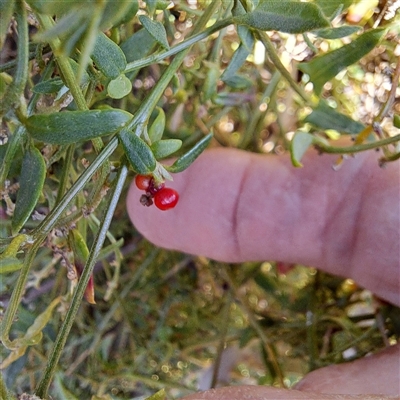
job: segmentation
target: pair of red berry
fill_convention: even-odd
[[[157,184],[151,175],[136,175],[135,179],[135,183],[138,188],[147,192],[141,196],[140,201],[144,206],[150,206],[154,203],[156,207],[163,211],[174,208],[178,202],[179,198],[179,194],[174,189],[165,187],[164,183]]]

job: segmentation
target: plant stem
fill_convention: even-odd
[[[290,73],[285,67],[282,63],[270,39],[266,33],[258,30],[257,29],[256,34],[265,47],[267,52],[270,59],[273,63],[276,68],[288,82],[291,87],[304,101],[308,105],[312,107],[316,107],[316,102],[311,99],[303,90],[297,83],[293,78]]]
[[[374,120],[378,122],[382,121],[389,112],[395,100],[396,96],[396,90],[397,90],[400,77],[400,57],[398,57],[397,60],[396,68],[392,78],[392,86],[387,100],[384,106],[381,110],[379,114]]]
[[[60,179],[57,195],[55,203],[58,204],[61,200],[66,190],[66,189],[68,182],[70,167],[72,163],[75,148],[75,144],[72,144],[68,146],[66,154],[64,159],[64,163]]]
[[[2,373],[0,371],[0,399],[4,400],[8,400],[9,398],[8,393],[3,377]]]
[[[152,112],[167,86],[179,67],[183,61],[189,49],[188,45],[184,50],[177,54],[165,71],[153,89],[141,104],[137,111],[135,113],[133,118],[127,127],[128,130],[134,129],[139,136],[142,132],[144,127]],[[212,1],[196,24],[193,32],[195,34],[204,27],[213,13],[220,3],[219,1]]]
[[[128,169],[126,165],[122,165],[115,181],[111,196],[107,205],[105,214],[101,222],[101,226],[94,241],[86,264],[84,268],[73,296],[72,301],[57,337],[42,379],[39,384],[35,394],[42,398],[48,398],[47,393],[54,374],[71,328],[79,308],[91,274],[92,274],[94,266],[105,239],[114,214],[114,212],[123,189],[128,173]]]
[[[18,0],[16,3],[16,8],[17,18],[16,18],[18,29],[17,54],[17,66],[15,75],[13,81],[8,88],[0,103],[0,117],[7,113],[10,108],[13,108],[18,106],[20,102],[20,98],[26,85],[28,77],[29,47],[28,25],[26,8],[24,3],[22,0]]]
[[[206,38],[216,32],[224,28],[233,23],[233,18],[229,18],[224,20],[216,22],[215,24],[201,32],[192,36],[168,50],[161,53],[143,58],[139,60],[128,63],[125,69],[124,73],[132,72],[133,71],[155,63],[158,63],[165,59],[191,47],[194,44]]]
[[[269,108],[269,105],[264,111],[260,111],[260,105],[271,99],[272,96],[276,89],[281,77],[281,73],[277,70],[275,70],[272,75],[270,81],[267,86],[258,104],[258,107],[255,108],[251,116],[251,118],[239,145],[240,148],[244,149],[247,147],[251,140],[256,141],[257,139],[256,134],[258,135],[259,131],[256,130],[261,118],[266,112]]]
[[[81,175],[61,200],[36,229],[33,234],[33,238],[45,237],[56,224],[58,220],[70,203],[82,189],[101,165],[106,162],[118,145],[118,141],[115,136],[103,149],[93,162]]]
[[[3,318],[0,325],[0,334],[1,340],[4,346],[9,349],[13,349],[13,342],[9,338],[9,333],[16,313],[21,300],[26,283],[29,271],[33,261],[39,248],[42,241],[36,240],[32,247],[27,253],[25,257],[24,262],[17,281],[12,292],[11,297]]]
[[[223,310],[222,311],[222,321],[221,325],[222,327],[219,333],[219,341],[217,347],[217,352],[213,367],[213,373],[210,388],[214,388],[218,385],[219,372],[221,364],[223,353],[225,348],[226,340],[229,324],[230,315],[230,311],[232,300],[230,293],[226,298]]]
[[[353,146],[341,147],[331,146],[321,141],[317,137],[314,143],[315,147],[323,153],[338,154],[350,154],[360,152],[377,148],[394,143],[400,141],[400,134],[394,136],[377,141],[369,143],[354,145]]]
[[[273,366],[275,373],[279,380],[280,386],[284,388],[286,387],[282,371],[269,340],[265,334],[264,331],[255,317],[254,318],[253,312],[247,303],[245,299],[240,293],[236,284],[233,279],[231,274],[227,267],[224,267],[222,271],[224,279],[225,279],[233,292],[233,295],[239,300],[239,305],[248,318],[251,325],[256,332],[265,348],[267,354]]]

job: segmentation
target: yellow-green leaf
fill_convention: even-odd
[[[291,141],[290,146],[290,151],[292,164],[296,167],[301,167],[304,165],[300,162],[305,153],[313,142],[313,136],[307,132],[297,131]]]
[[[116,78],[110,81],[107,87],[107,92],[110,97],[115,99],[119,99],[124,97],[129,94],[132,89],[132,83],[123,73]]]

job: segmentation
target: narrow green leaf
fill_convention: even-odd
[[[151,148],[156,159],[158,160],[163,159],[171,155],[180,149],[182,145],[182,141],[178,139],[168,139],[164,140],[160,140],[156,142],[154,142],[151,146]]]
[[[107,87],[107,92],[110,97],[115,99],[119,99],[124,97],[130,93],[132,89],[132,83],[123,73],[116,78],[110,81]]]
[[[61,301],[61,297],[55,298],[43,312],[37,316],[34,322],[28,329],[25,335],[21,340],[21,342],[28,345],[35,344],[39,341],[35,340],[45,327],[51,318],[53,312],[56,307]]]
[[[45,94],[54,93],[58,92],[64,85],[64,82],[59,78],[53,78],[48,80],[40,82],[31,89],[35,93]]]
[[[166,32],[164,27],[162,23],[158,21],[154,21],[149,18],[149,17],[145,15],[138,16],[140,21],[143,26],[150,34],[163,48],[168,50],[169,49],[169,45]]]
[[[85,241],[80,233],[77,229],[71,229],[68,234],[68,241],[69,245],[73,252],[76,258],[81,264],[85,264],[87,261],[89,254],[89,250]]]
[[[238,34],[239,37],[241,42],[247,49],[250,53],[252,51],[254,43],[254,38],[253,34],[247,27],[243,25],[239,25],[237,28]]]
[[[158,141],[162,138],[165,129],[166,117],[165,119],[165,114],[163,109],[159,107],[156,107],[157,113],[158,113],[154,121],[151,125],[148,132],[151,142],[154,143]]]
[[[333,129],[341,133],[353,134],[357,134],[362,131],[365,127],[362,123],[355,121],[347,115],[340,113],[326,104],[325,102],[321,100],[318,105],[304,120],[304,122],[309,123],[319,128],[324,129]]]
[[[172,173],[177,173],[182,171],[189,167],[206,148],[210,142],[214,134],[210,133],[203,138],[191,149],[185,154],[179,158],[170,166],[166,167],[167,170]]]
[[[348,36],[349,36],[362,29],[362,27],[358,26],[353,26],[345,25],[335,28],[328,28],[316,30],[312,32],[314,34],[319,37],[326,39],[335,39],[342,38]]]
[[[11,226],[13,234],[17,233],[27,221],[36,205],[41,194],[45,179],[46,173],[46,168],[44,159],[39,150],[34,147],[30,147],[25,153],[23,157],[22,168],[19,181],[20,187],[17,193],[15,208]]]
[[[313,136],[306,132],[299,131],[295,133],[295,134],[290,143],[290,151],[292,164],[296,167],[301,167],[304,165],[300,161],[305,153],[313,142]]]
[[[316,93],[320,93],[325,83],[329,80],[337,75],[340,71],[359,60],[373,49],[379,42],[385,31],[385,29],[373,29],[361,35],[352,42],[326,54],[318,56],[308,62],[299,63],[298,65],[299,69],[310,76],[310,78],[314,85],[314,89]]]
[[[265,31],[275,30],[290,33],[302,33],[331,26],[329,22],[318,7],[312,3],[308,3],[285,0],[279,1],[261,1],[253,11],[241,16],[234,17],[235,23],[249,26],[253,28]]]
[[[97,68],[108,78],[114,79],[118,77],[125,69],[127,62],[124,54],[120,47],[103,33],[100,33],[97,37],[96,41],[91,57],[95,63]]]
[[[127,158],[134,171],[140,174],[146,175],[150,174],[155,170],[156,164],[156,160],[150,147],[141,139],[137,135],[130,131],[124,128],[119,134],[119,138],[121,143],[123,147]]]
[[[6,257],[4,258],[0,258],[0,274],[8,273],[16,271],[22,268],[23,263],[18,259],[15,257]]]
[[[91,139],[113,133],[121,129],[133,117],[130,113],[120,110],[107,110],[69,111],[51,114],[40,114],[29,117],[26,121],[25,126],[32,137],[43,142],[48,143],[61,145],[74,143]]]
[[[254,43],[254,39],[250,31],[243,26],[241,27],[246,29],[241,29],[241,38],[242,42],[236,50],[233,55],[227,67],[221,76],[221,80],[226,81],[234,77],[237,72],[242,66],[245,62],[253,47]]]

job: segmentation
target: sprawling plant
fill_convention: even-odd
[[[290,152],[294,167],[302,167],[302,157],[310,146],[323,153],[338,153],[337,168],[343,163],[344,156],[371,149],[378,149],[377,161],[383,166],[400,158],[400,121],[395,102],[400,73],[399,22],[394,16],[396,6],[389,1],[379,10],[374,1],[364,9],[357,1],[219,0],[176,1],[94,0],[0,0],[0,42],[2,47],[0,71],[0,112],[2,119],[0,155],[0,188],[2,199],[0,238],[0,265],[3,314],[1,318],[2,368],[7,379],[0,381],[0,399],[12,399],[14,390],[30,390],[41,398],[48,398],[50,385],[54,382],[54,398],[76,398],[64,387],[69,366],[59,364],[73,325],[77,322],[83,300],[94,303],[94,267],[103,263],[107,278],[101,291],[106,302],[113,297],[123,310],[123,301],[130,289],[120,281],[124,247],[120,228],[109,229],[131,173],[149,177],[160,185],[188,167],[209,145],[232,146],[257,152]],[[94,387],[92,392],[105,397],[110,386],[86,375],[78,383]],[[25,296],[33,291],[41,298],[40,307],[30,311]],[[30,362],[32,366],[30,383],[17,377]],[[104,313],[99,328],[104,338],[111,314]],[[277,380],[283,383],[283,376],[275,359],[271,367]],[[353,140],[352,145],[334,144],[342,136],[350,136]],[[50,276],[52,288],[45,288]],[[5,380],[14,388],[7,391]],[[173,157],[175,162],[162,162]]]

